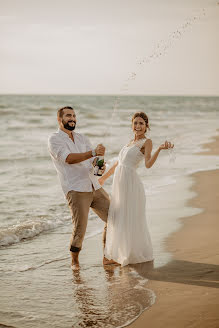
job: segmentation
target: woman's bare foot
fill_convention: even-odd
[[[113,260],[112,259],[110,260],[105,257],[103,259],[103,265],[109,265],[113,264],[116,265],[120,265],[120,264]]]

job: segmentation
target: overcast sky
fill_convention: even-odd
[[[0,93],[65,94],[123,94],[202,95],[219,95],[219,67],[218,63],[219,53],[219,1],[211,0],[80,0],[59,0],[37,0],[0,0]],[[186,27],[180,37],[173,38],[174,33],[195,17],[199,17]],[[129,77],[128,84],[124,88],[124,83]],[[153,57],[162,51],[158,58]]]

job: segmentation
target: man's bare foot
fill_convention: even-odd
[[[73,264],[72,262],[71,268],[73,271],[77,271],[80,270],[80,265],[78,264]]]
[[[112,259],[110,260],[105,257],[103,259],[103,265],[109,265],[113,264],[116,265],[120,265],[120,264],[113,260]]]
[[[71,266],[72,270],[79,270],[80,268],[79,261],[78,256],[79,258],[79,252],[71,252],[72,262]]]

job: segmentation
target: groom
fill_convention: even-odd
[[[62,189],[67,199],[72,216],[73,226],[73,230],[70,245],[70,249],[72,260],[72,269],[79,269],[79,253],[82,247],[82,243],[85,235],[87,224],[89,210],[90,206],[96,214],[105,222],[107,221],[109,205],[109,197],[105,190],[100,185],[96,177],[93,173],[93,161],[95,156],[103,156],[106,148],[100,143],[94,150],[87,137],[81,134],[74,132],[76,125],[76,115],[73,107],[63,107],[57,111],[57,118],[59,126],[58,131],[54,133],[49,137],[48,146],[51,157],[58,174]],[[103,240],[105,244],[105,237],[106,229],[104,229]]]

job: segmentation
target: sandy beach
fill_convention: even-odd
[[[194,182],[192,189],[196,194],[194,198],[190,200],[188,206],[204,209],[201,213],[190,217],[182,218],[183,226],[180,230],[174,233],[166,240],[166,249],[173,254],[173,260],[163,267],[156,269],[149,269],[146,275],[149,280],[148,287],[156,293],[156,303],[141,315],[130,327],[135,328],[147,327],[154,328],[164,327],[175,328],[219,328],[219,322],[219,240],[218,236],[219,226],[219,187],[219,170],[199,172],[192,175]],[[200,154],[213,155],[219,155],[219,136],[212,143],[204,145],[207,151]]]

